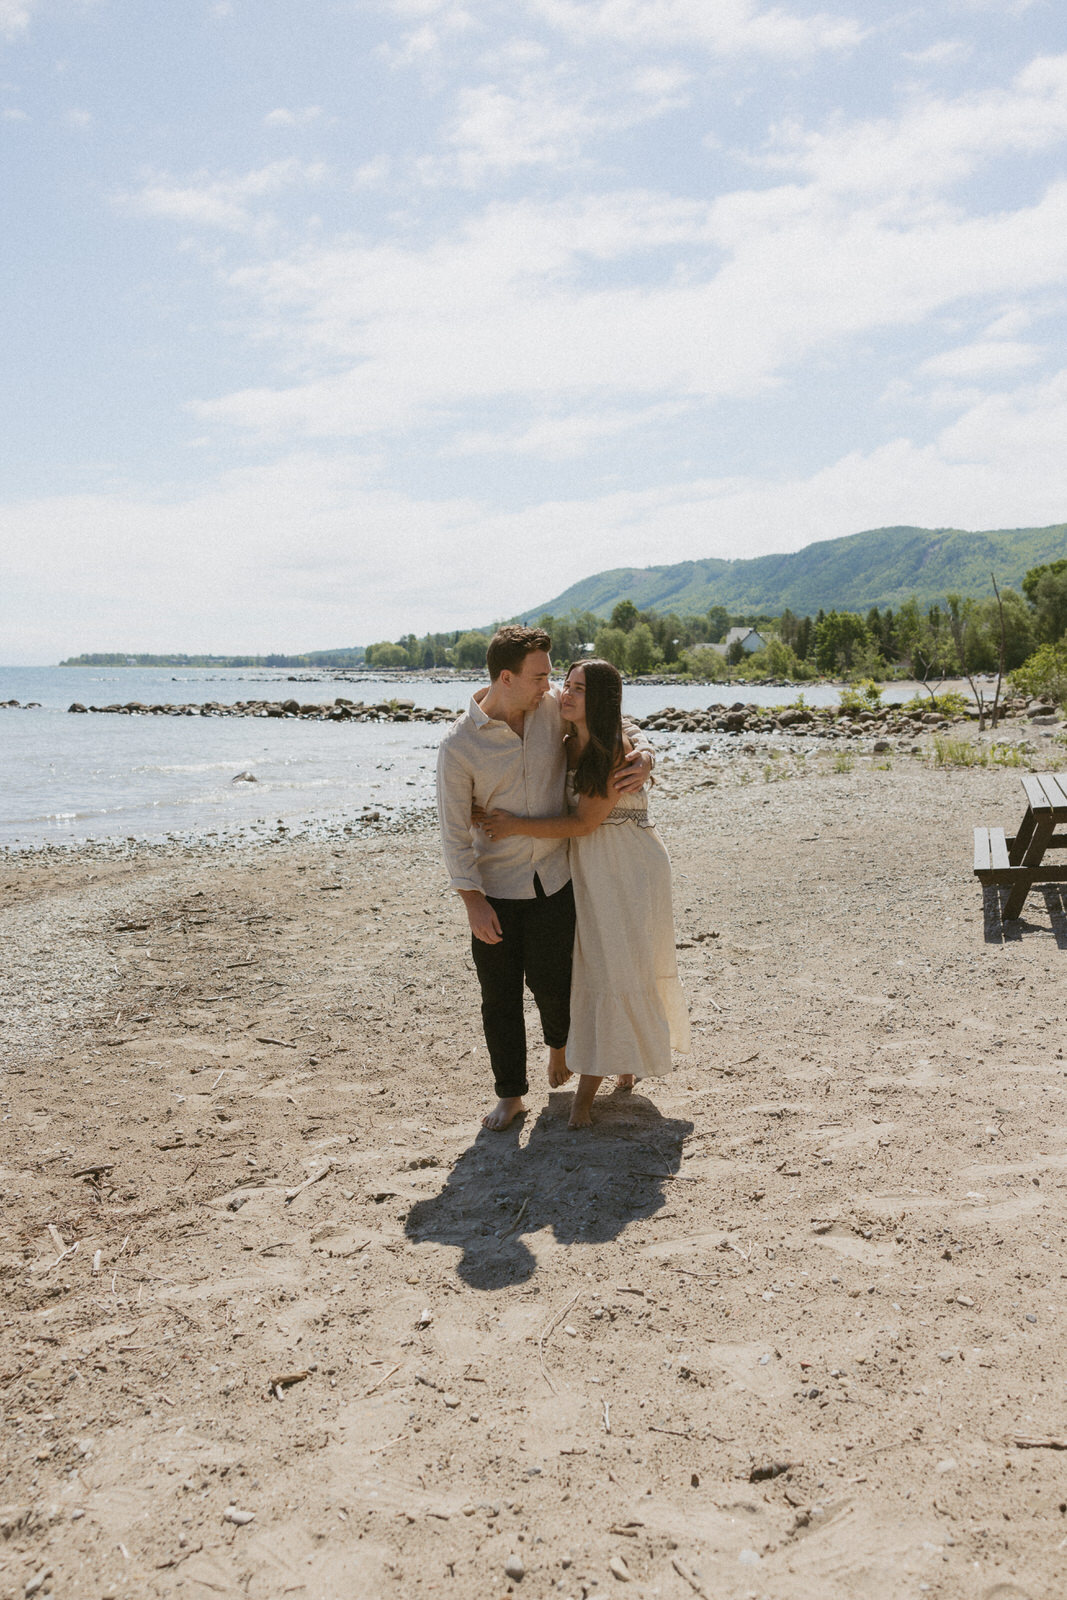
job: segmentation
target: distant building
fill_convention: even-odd
[[[742,625],[730,628],[722,642],[708,646],[725,657],[733,644],[738,643],[747,655],[765,648],[767,641],[757,630]]]

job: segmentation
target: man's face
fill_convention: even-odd
[[[551,659],[546,651],[534,651],[525,655],[520,672],[501,674],[509,680],[509,695],[516,710],[531,712],[537,708],[550,687]]]

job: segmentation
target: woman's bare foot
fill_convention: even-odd
[[[572,1075],[566,1064],[566,1049],[549,1047],[548,1076],[549,1088],[559,1088],[566,1084]]]
[[[622,1074],[617,1076],[616,1081],[616,1089],[620,1091],[628,1091],[633,1090],[636,1080],[634,1074]]]
[[[594,1077],[582,1074],[579,1079],[578,1087],[575,1093],[568,1126],[573,1129],[591,1126],[591,1108],[596,1092],[603,1080],[599,1077]]]
[[[493,1109],[482,1119],[482,1127],[494,1131],[501,1131],[507,1128],[514,1119],[525,1110],[524,1103],[520,1096],[510,1098],[500,1098]]]

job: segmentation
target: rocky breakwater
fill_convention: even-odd
[[[833,739],[915,735],[978,719],[976,708],[948,717],[942,710],[906,711],[900,706],[888,705],[874,709],[792,706],[770,707],[738,702],[729,705],[713,704],[704,709],[679,709],[671,706],[636,721],[646,731],[743,734],[784,732],[796,736],[814,736]],[[325,721],[452,723],[458,711],[441,705],[423,709],[407,698],[369,704],[340,697],[328,703],[301,703],[294,699],[178,704],[117,703],[100,706],[72,703],[67,710],[76,714],[147,715],[219,717],[294,718]],[[1056,706],[1044,701],[1015,697],[1000,702],[998,718],[1026,717],[1038,726],[1058,723],[1061,714]],[[0,705],[17,706],[19,702],[9,701]]]
[[[949,717],[939,710],[913,712],[891,705],[858,711],[837,706],[815,708],[799,706],[770,707],[738,702],[731,705],[713,704],[705,710],[669,708],[637,721],[644,730],[677,733],[725,733],[730,734],[781,733],[830,739],[906,737],[948,728],[953,723],[977,721],[977,709]],[[1036,706],[1024,699],[1007,700],[999,706],[999,718],[1026,715],[1040,721],[1039,713],[1053,710],[1043,704]]]
[[[343,722],[420,722],[441,723],[454,721],[458,712],[447,707],[419,708],[410,700],[396,699],[371,705],[340,697],[329,703],[301,703],[294,699],[279,701],[263,700],[182,704],[115,703],[101,706],[71,703],[69,713],[88,714],[224,717],[293,718],[308,720]]]

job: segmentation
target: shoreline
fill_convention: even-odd
[[[682,763],[698,783],[722,766],[744,768],[751,756],[758,760],[828,755],[844,748],[848,759],[929,755],[933,736],[952,737],[953,726],[988,759],[993,745],[1017,752],[1011,762],[1022,766],[1042,752],[1030,736],[1052,740],[1061,726],[1059,714],[1034,717],[1018,703],[998,729],[978,734],[973,713],[948,719],[932,714],[901,719],[891,706],[850,718],[831,708],[812,708],[803,712],[750,704],[720,713],[669,710],[635,719],[652,734],[661,762]],[[358,810],[294,811],[272,823],[243,819],[207,828],[147,830],[143,824],[129,835],[125,816],[113,833],[74,833],[64,836],[0,839],[0,861],[68,856],[83,851],[105,858],[126,859],[141,850],[158,857],[169,853],[264,848],[287,838],[327,844],[370,835],[400,833],[437,825],[432,798],[417,800],[364,802]]]

